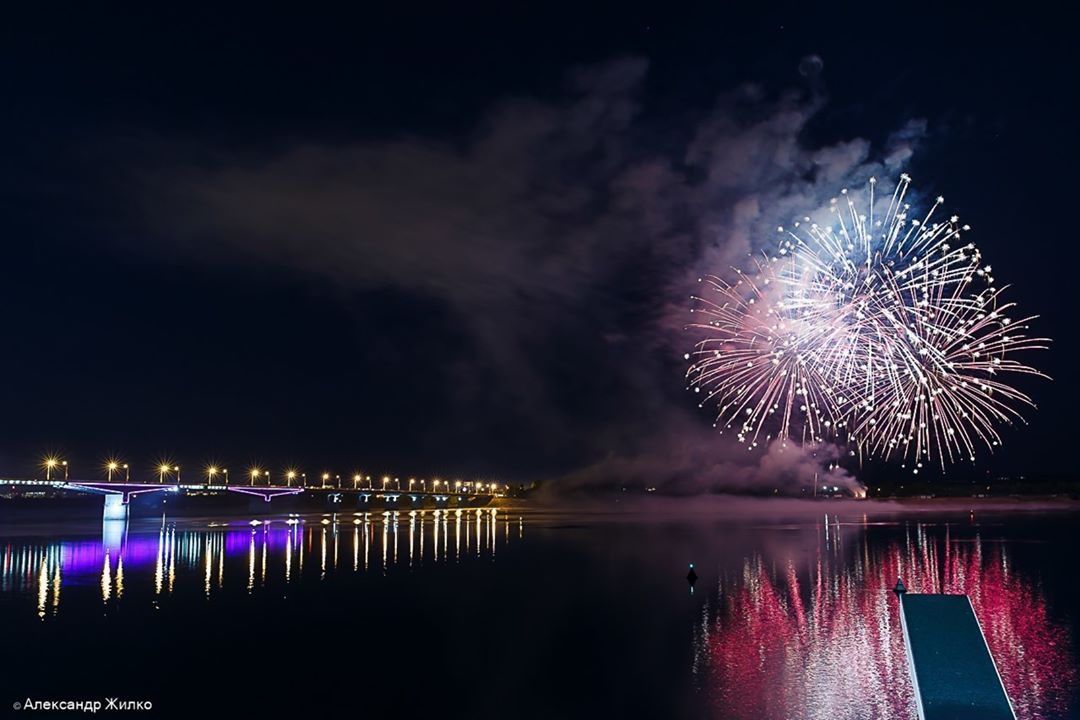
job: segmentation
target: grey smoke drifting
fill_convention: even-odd
[[[682,331],[697,277],[740,265],[777,223],[820,206],[844,183],[857,183],[871,174],[899,172],[922,128],[908,125],[872,160],[870,142],[857,138],[827,147],[805,147],[799,138],[820,102],[794,94],[771,99],[752,86],[726,93],[691,127],[667,127],[650,117],[639,101],[648,64],[642,59],[625,59],[571,73],[561,99],[508,98],[491,109],[465,139],[409,137],[338,144],[299,144],[253,158],[222,157],[208,166],[179,166],[145,177],[144,207],[169,251],[199,262],[264,264],[298,271],[352,293],[389,288],[436,301],[471,339],[474,361],[459,365],[453,388],[432,388],[436,399],[469,414],[482,397],[493,422],[512,420],[544,449],[535,466],[575,487],[640,483],[678,494],[803,484],[835,458],[837,450],[760,449],[753,454],[712,430],[710,419],[684,392],[682,357],[690,341]],[[843,470],[832,470],[829,482],[851,483]]]

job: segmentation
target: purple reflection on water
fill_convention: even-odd
[[[225,550],[227,555],[233,555],[246,552],[249,550],[253,535],[257,545],[261,547],[264,541],[270,549],[284,548],[288,543],[294,531],[287,527],[264,526],[258,527],[243,526],[239,528],[233,528],[223,531],[225,538]],[[299,533],[299,528],[294,532]]]
[[[67,540],[56,543],[61,550],[62,570],[65,576],[77,577],[85,575],[95,576],[100,574],[106,550],[114,563],[122,558],[125,567],[131,569],[154,565],[159,555],[168,554],[177,539],[175,531],[168,529],[157,532],[125,533],[117,538],[108,538],[108,531],[102,539],[88,540]],[[193,538],[198,535],[224,536],[226,555],[233,555],[248,552],[253,536],[260,548],[265,542],[270,549],[285,548],[294,531],[287,527],[262,526],[253,528],[245,523],[225,529],[195,530],[184,531],[178,534],[180,538]]]

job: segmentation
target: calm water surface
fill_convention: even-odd
[[[893,585],[901,575],[912,592],[968,593],[1020,718],[1068,718],[1080,715],[1077,618],[1080,591],[1074,542],[1080,517],[1072,513],[812,514],[782,521],[764,516],[740,520],[473,509],[458,511],[286,516],[187,519],[143,518],[117,523],[74,521],[0,528],[0,624],[3,646],[0,708],[9,713],[15,701],[108,698],[152,701],[157,716],[327,715],[560,718],[588,717],[839,718],[915,718]],[[692,590],[683,577],[691,561],[701,577]]]

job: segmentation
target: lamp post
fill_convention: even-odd
[[[291,482],[296,476],[296,472],[291,470],[286,472],[287,483],[287,487],[291,486]]]
[[[327,481],[330,479],[330,474],[324,472],[322,476],[322,482],[321,487],[325,489]]]
[[[214,478],[218,472],[218,468],[212,466],[207,469],[208,480],[207,483],[208,486],[213,484]]]
[[[49,481],[51,480],[51,474],[52,470],[56,468],[59,463],[58,459],[52,458],[47,458],[44,463],[46,470],[46,480]]]
[[[112,478],[113,474],[119,467],[118,463],[114,461],[110,461],[107,465],[107,481],[112,483]]]
[[[170,466],[166,464],[161,464],[158,469],[159,471],[159,484],[164,484],[164,475],[170,471]]]
[[[255,480],[260,474],[260,470],[256,468],[252,468],[250,472],[250,482],[251,486],[254,486]]]
[[[228,486],[228,469],[223,467],[222,472],[224,476],[224,482],[225,486]]]
[[[180,483],[180,467],[178,466],[174,466],[173,469],[175,471],[177,480],[177,485],[181,484]]]
[[[125,483],[130,482],[130,471],[129,464],[125,463],[123,464],[123,468],[125,471]]]
[[[382,479],[382,490],[385,491],[389,482],[390,478],[385,476]]]
[[[355,474],[353,478],[354,486],[354,490],[358,489],[359,483],[360,481],[362,476],[359,474]]]
[[[266,479],[267,486],[269,487],[271,483],[270,477],[270,473],[268,470],[264,472],[264,475]]]
[[[66,482],[69,478],[69,468],[67,460],[63,461],[62,460],[62,464],[64,472],[64,479]]]

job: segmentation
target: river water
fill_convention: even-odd
[[[848,505],[777,516],[759,511],[716,518],[700,513],[568,513],[516,508],[204,518],[142,517],[125,522],[88,520],[25,524],[6,522],[0,530],[0,618],[2,710],[23,702],[108,699],[149,702],[153,710],[140,716],[186,717],[313,716],[521,718],[915,718],[915,707],[892,585],[901,576],[912,592],[968,593],[1019,718],[1080,717],[1078,654],[1080,593],[1075,544],[1080,518],[1076,512],[896,511],[887,507]],[[692,588],[685,578],[690,562],[699,578]]]

